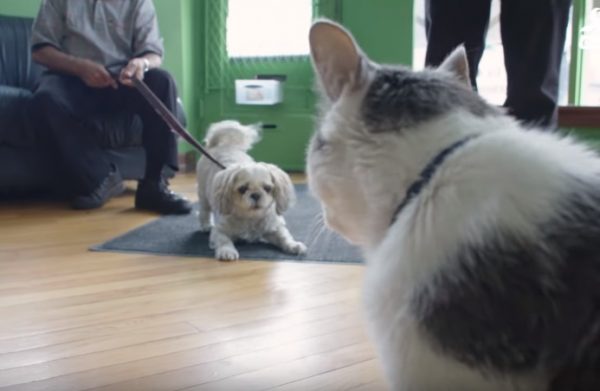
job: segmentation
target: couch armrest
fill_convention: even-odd
[[[28,111],[31,106],[32,93],[26,89],[2,85],[0,85],[0,143],[3,144],[20,147],[31,146],[35,141],[35,135],[32,127],[28,124],[27,119],[29,115]]]

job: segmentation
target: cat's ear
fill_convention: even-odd
[[[336,101],[340,96],[345,88],[350,87],[356,87],[360,81],[363,58],[360,50],[350,33],[339,25],[329,21],[320,20],[314,23],[310,29],[309,40],[313,65],[319,77],[321,84],[331,101]]]
[[[464,45],[460,45],[451,52],[448,56],[438,68],[438,69],[446,71],[451,73],[457,77],[461,81],[471,87],[468,62],[466,52]]]

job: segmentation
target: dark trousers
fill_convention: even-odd
[[[69,186],[68,192],[76,194],[86,194],[95,189],[108,174],[111,166],[89,126],[85,126],[85,118],[100,116],[104,113],[127,110],[139,114],[143,125],[143,143],[146,153],[146,166],[145,179],[159,179],[164,166],[168,165],[177,170],[177,142],[174,134],[136,89],[120,85],[118,89],[106,88],[99,89],[87,87],[79,78],[53,73],[46,73],[42,77],[34,95],[34,108],[44,126],[40,126],[40,132],[44,132],[42,137],[46,142],[47,153],[65,175],[65,181]],[[177,101],[176,85],[169,73],[161,69],[152,69],[145,74],[144,80],[150,88],[171,111],[175,112]]]
[[[559,75],[571,0],[501,0],[501,10],[500,23],[507,78],[507,94],[505,104],[511,114],[524,122],[553,128],[557,127],[557,108]],[[426,0],[426,31],[428,42],[426,57],[426,66],[438,66],[456,46],[464,43],[467,53],[472,85],[476,88],[477,69],[485,47],[485,38],[489,22],[491,0]]]

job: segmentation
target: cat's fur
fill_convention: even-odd
[[[367,261],[365,288],[366,311],[372,336],[392,390],[600,390],[600,159],[595,152],[569,138],[520,126],[516,121],[485,102],[470,89],[464,48],[457,48],[439,68],[415,72],[400,66],[383,66],[369,60],[342,26],[319,20],[310,31],[312,61],[325,96],[325,111],[309,148],[307,169],[310,188],[320,198],[327,225],[362,247]],[[397,212],[407,190],[433,158],[446,147],[470,135],[478,136],[453,151],[435,170],[420,192]]]

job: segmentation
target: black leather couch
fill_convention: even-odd
[[[32,18],[17,17],[0,15],[0,196],[22,195],[28,193],[49,190],[61,175],[45,155],[46,147],[43,143],[44,124],[37,121],[31,106],[32,95],[39,77],[44,70],[31,60],[30,45]],[[109,116],[90,119],[87,123],[96,136],[111,161],[117,165],[125,179],[140,179],[143,175],[145,167],[145,153],[141,146],[142,134],[141,120],[136,115],[127,113],[114,113]],[[185,117],[183,109],[180,104],[176,115],[185,125]]]

